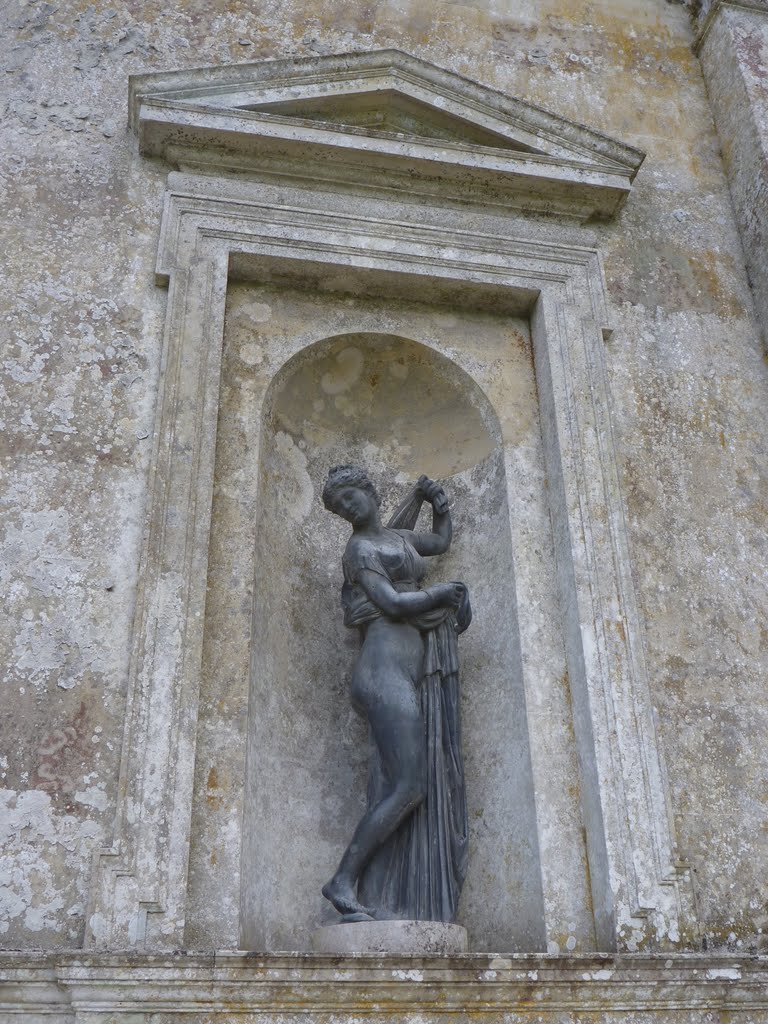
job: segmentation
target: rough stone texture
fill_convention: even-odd
[[[488,1024],[629,1024],[755,1024],[766,1019],[768,968],[765,957],[713,956],[599,956],[567,957],[488,955],[438,956],[351,954],[342,957],[326,954],[248,954],[216,951],[208,953],[165,955],[7,954],[0,959],[0,1015],[2,1020],[52,1024],[115,1021],[128,1024],[175,1024],[237,1020],[241,1024],[338,1024],[342,1022],[441,1024],[447,1020]]]
[[[467,949],[467,934],[465,929],[459,926],[438,922],[402,921],[364,922],[327,926],[312,933],[311,942],[314,950],[321,953],[344,954],[361,952],[429,955],[427,954],[450,955],[465,953]]]
[[[746,950],[763,942],[766,896],[765,695],[765,449],[763,421],[768,386],[742,251],[686,10],[663,0],[604,0],[589,7],[567,0],[537,0],[515,5],[414,0],[403,3],[234,2],[89,6],[73,2],[11,4],[0,13],[7,57],[0,139],[8,260],[3,298],[3,460],[8,479],[1,498],[6,536],[3,567],[4,760],[3,829],[7,879],[0,890],[4,944],[34,947],[77,946],[82,932],[92,850],[110,837],[122,737],[122,714],[165,301],[152,279],[165,168],[139,158],[124,119],[127,74],[174,67],[393,45],[621,138],[649,153],[627,204],[614,223],[589,227],[532,222],[529,230],[600,248],[616,327],[607,345],[627,513],[650,668],[683,858],[693,865],[702,931],[709,944]],[[209,766],[205,781],[213,803],[220,797]],[[757,74],[748,84],[759,107]]]

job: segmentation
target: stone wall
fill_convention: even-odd
[[[542,218],[527,227],[535,234],[601,250],[615,330],[606,344],[623,486],[645,642],[682,859],[692,865],[702,937],[712,946],[759,946],[766,915],[765,775],[768,702],[765,692],[765,416],[768,382],[742,245],[719,147],[741,126],[718,115],[718,138],[686,8],[663,0],[603,0],[587,5],[570,0],[347,2],[245,2],[95,4],[12,2],[0,14],[6,73],[0,144],[6,212],[3,369],[3,650],[2,831],[7,880],[0,883],[0,941],[8,947],[77,947],[82,941],[92,853],[110,840],[123,736],[124,702],[166,298],[152,277],[166,167],[139,156],[125,119],[128,74],[392,45],[614,136],[648,153],[625,207],[611,223],[579,226]],[[746,255],[753,260],[760,247],[740,212]],[[755,72],[753,110],[764,100]]]

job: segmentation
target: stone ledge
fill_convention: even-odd
[[[115,1013],[136,1024],[147,1021],[216,1020],[236,1014],[242,1024],[251,1016],[265,1022],[302,1014],[302,1020],[344,1022],[366,1017],[366,1021],[402,1020],[416,1014],[421,1024],[444,1019],[445,1015],[470,1014],[473,1021],[524,1020],[535,1014],[537,1021],[560,1020],[565,1012],[591,1013],[596,1021],[628,1021],[640,1011],[649,1020],[669,1021],[677,1010],[682,1022],[690,1011],[740,1012],[744,1021],[768,1021],[768,956],[674,955],[589,955],[577,957],[477,954],[443,956],[349,954],[344,956],[305,953],[185,952],[158,955],[131,953],[86,954],[77,952],[0,953],[0,1020],[59,1022],[114,1019]]]

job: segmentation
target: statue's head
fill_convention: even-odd
[[[379,496],[373,483],[362,468],[351,465],[340,465],[330,469],[322,494],[322,500],[327,509],[347,519],[351,518],[346,513],[344,507],[344,495],[350,491],[362,491],[374,505],[378,508],[381,502]]]

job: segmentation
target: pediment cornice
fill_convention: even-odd
[[[645,154],[589,128],[393,49],[133,76],[130,83],[130,119],[143,154],[162,158],[175,168],[201,170],[208,173],[239,171],[323,183],[325,187],[390,189],[444,200],[505,206],[537,212],[553,212],[580,218],[612,216],[626,197]]]

